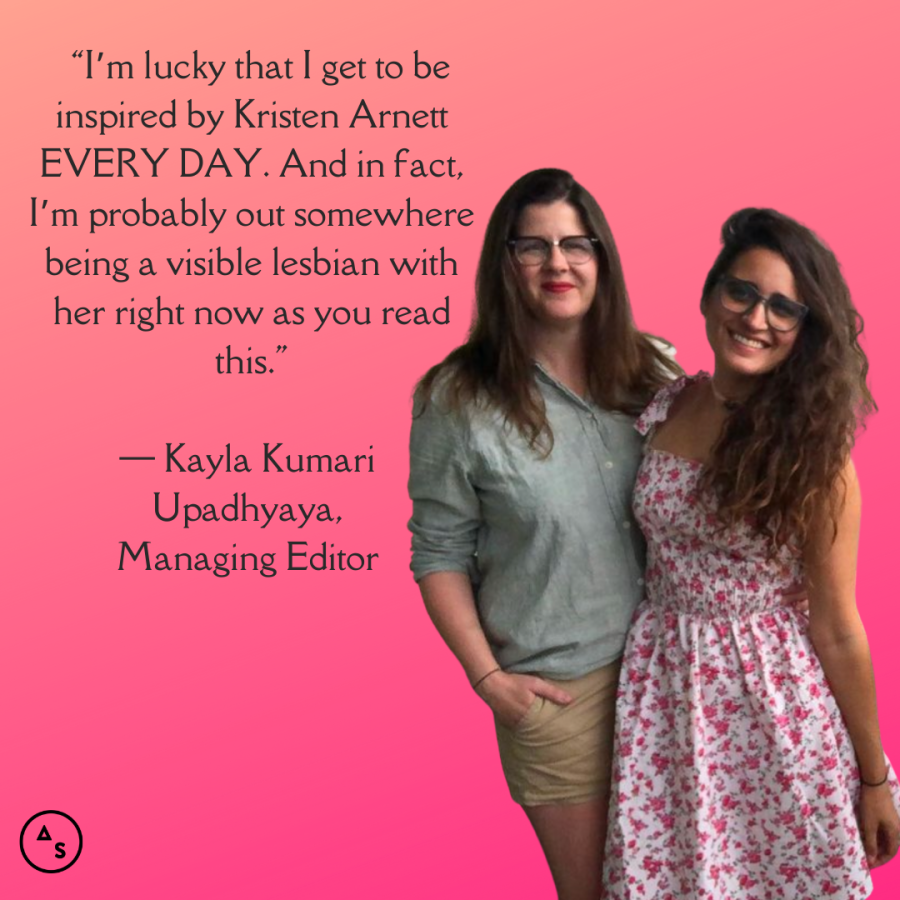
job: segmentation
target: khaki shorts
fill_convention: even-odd
[[[508,729],[495,721],[502,765],[512,797],[520,805],[572,804],[587,801],[609,793],[610,787],[616,697],[621,660],[576,679],[563,681],[544,679],[568,692],[574,700],[564,707],[538,695],[523,718],[514,729]]]

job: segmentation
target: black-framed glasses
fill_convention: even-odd
[[[777,293],[764,298],[753,283],[727,275],[720,280],[719,299],[724,308],[744,316],[749,315],[758,304],[763,304],[767,325],[774,330],[781,332],[791,332],[798,327],[809,312],[809,308],[803,304]]]
[[[518,262],[524,266],[535,266],[544,264],[549,258],[553,247],[558,247],[567,261],[575,265],[587,263],[596,257],[596,247],[599,243],[599,238],[588,236],[566,236],[550,242],[546,238],[525,236],[511,239],[507,242]]]

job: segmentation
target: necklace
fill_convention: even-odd
[[[720,392],[716,386],[713,378],[711,378],[709,383],[711,388],[712,393],[715,399],[723,405],[727,411],[732,412],[740,408],[740,402],[736,400],[727,397]]]

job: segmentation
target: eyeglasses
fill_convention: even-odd
[[[570,263],[576,265],[587,263],[596,257],[596,245],[600,243],[598,238],[587,236],[566,236],[552,242],[540,237],[521,237],[508,240],[508,244],[518,262],[524,266],[535,266],[544,264],[550,257],[552,247],[559,247],[565,259]]]
[[[809,312],[809,308],[803,304],[776,293],[766,297],[762,296],[752,283],[727,275],[720,280],[719,300],[725,309],[747,317],[758,304],[763,304],[767,325],[777,332],[791,332],[797,328]]]

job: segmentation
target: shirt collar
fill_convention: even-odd
[[[592,410],[595,405],[590,401],[580,396],[554,377],[539,361],[533,359],[533,364],[537,372],[538,378],[553,387],[571,401],[575,403],[580,407],[586,410]]]

